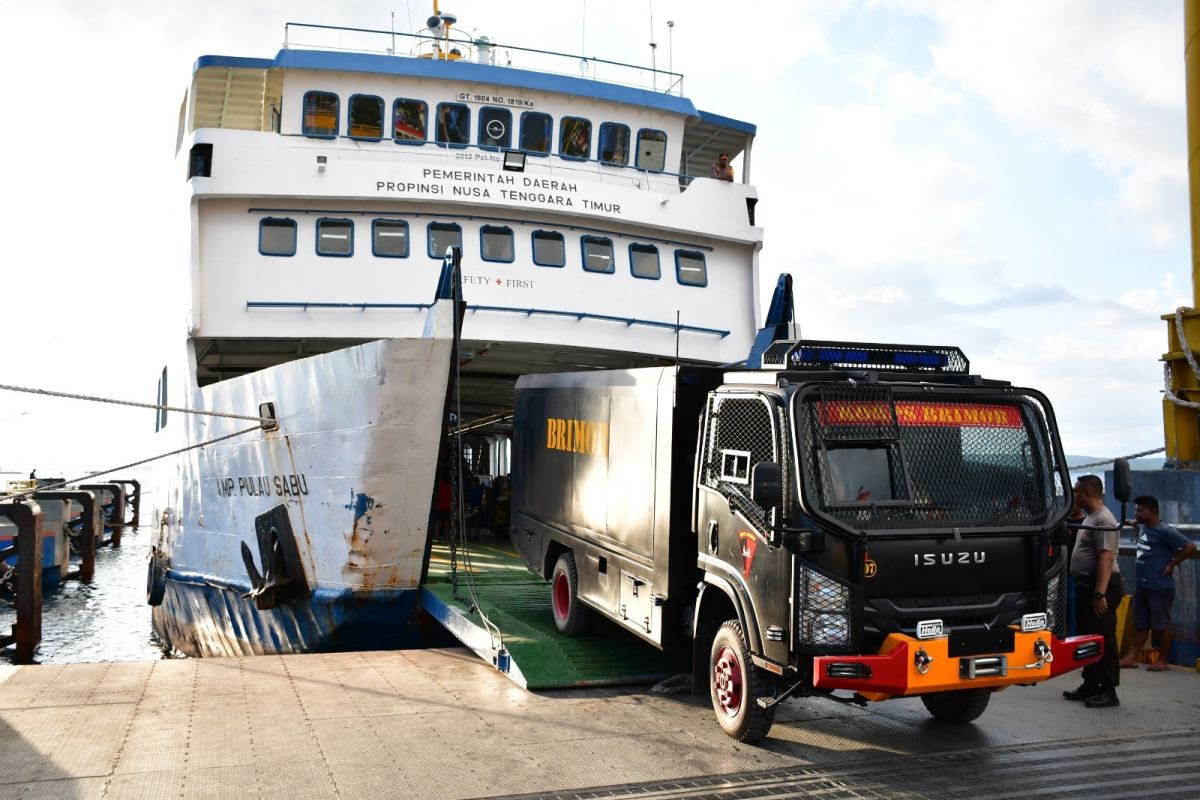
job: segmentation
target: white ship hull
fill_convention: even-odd
[[[178,460],[175,481],[177,518],[167,520],[165,547],[170,554],[166,596],[154,614],[156,632],[172,647],[187,654],[223,655],[371,646],[394,646],[412,638],[413,609],[427,555],[428,532],[452,344],[448,337],[381,340],[295,361],[198,389],[196,407],[253,412],[262,403],[273,402],[280,425],[274,432],[254,431],[186,454]],[[255,531],[255,518],[279,505],[287,509],[310,597],[261,611],[247,594],[253,589],[239,549],[248,531]],[[247,428],[244,420],[194,416],[187,419],[188,439],[195,444]]]

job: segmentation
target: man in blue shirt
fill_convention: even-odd
[[[1135,497],[1135,520],[1140,526],[1135,564],[1136,587],[1133,596],[1133,619],[1134,635],[1132,656],[1121,661],[1121,667],[1133,668],[1137,666],[1136,658],[1152,629],[1159,648],[1159,659],[1148,667],[1149,672],[1168,670],[1168,657],[1173,637],[1171,610],[1174,597],[1173,571],[1180,563],[1195,553],[1196,545],[1174,528],[1160,520],[1158,500],[1151,495]]]

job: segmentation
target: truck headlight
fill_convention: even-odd
[[[798,638],[802,644],[826,647],[847,647],[851,644],[850,605],[851,598],[849,587],[810,569],[802,569],[798,603]]]

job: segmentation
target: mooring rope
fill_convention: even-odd
[[[237,414],[225,412],[199,410],[161,404],[148,403],[55,391],[51,390],[0,384],[0,390],[4,390],[46,396],[80,400],[165,411],[172,411],[187,414],[253,421],[261,423],[275,421],[265,417]]]
[[[1200,368],[1189,345],[1185,332],[1183,322],[1184,307],[1178,307],[1175,311],[1175,326],[1181,349],[1195,376],[1200,380]],[[1171,384],[1171,372],[1169,363],[1164,363],[1164,396],[1171,402],[1180,406],[1195,409],[1200,409],[1200,403],[1184,400],[1176,395]]]
[[[1130,460],[1166,451],[1164,446],[1157,448],[1136,453],[1079,464],[1068,465],[1068,469],[1073,472],[1078,470],[1102,465],[1112,463],[1119,458]]]
[[[231,433],[145,459],[95,472],[76,478],[20,491],[10,494],[0,494],[0,501],[12,502],[40,492],[59,488],[91,479],[114,472],[153,462],[164,458],[207,446],[262,429],[261,424],[256,426]]]

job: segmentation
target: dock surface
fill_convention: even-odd
[[[454,798],[514,795],[573,797],[636,797],[828,797],[851,798],[1200,797],[1200,674],[1177,667],[1163,674],[1124,670],[1120,708],[1091,710],[1061,698],[1061,690],[1075,688],[1076,676],[999,693],[978,723],[962,726],[935,724],[915,698],[857,707],[814,698],[783,704],[770,737],[755,747],[737,743],[720,732],[705,696],[658,696],[639,686],[527,692],[466,649],[406,651],[0,667],[0,798]]]

